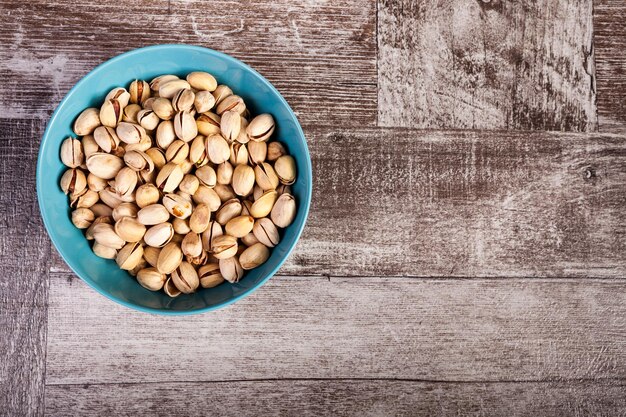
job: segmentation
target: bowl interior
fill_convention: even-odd
[[[236,59],[209,49],[184,45],[160,45],[135,50],[116,57],[94,69],[71,90],[59,105],[48,124],[41,143],[37,171],[37,190],[41,213],[50,237],[60,254],[75,273],[100,293],[124,305],[140,310],[168,314],[182,314],[206,311],[226,305],[246,295],[258,287],[278,270],[297,242],[305,223],[310,203],[312,182],[310,157],[302,130],[292,110],[274,87],[260,75]],[[113,260],[105,260],[94,255],[82,231],[74,227],[70,220],[68,200],[59,187],[59,180],[65,169],[59,157],[60,143],[68,136],[73,136],[71,127],[78,114],[87,107],[99,107],[106,93],[116,86],[127,86],[134,78],[149,80],[158,75],[170,73],[182,76],[197,69],[211,72],[220,83],[226,84],[245,100],[253,115],[266,112],[274,116],[277,126],[274,138],[284,144],[297,163],[298,177],[292,188],[298,206],[297,219],[283,232],[281,242],[272,250],[270,259],[260,267],[246,273],[244,278],[237,284],[226,283],[211,289],[201,289],[197,293],[171,298],[161,292],[152,292],[143,288],[126,272],[119,269]]]

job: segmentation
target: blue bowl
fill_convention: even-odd
[[[312,187],[312,173],[311,162],[304,134],[292,109],[272,84],[249,66],[225,54],[201,47],[185,45],[157,45],[124,53],[98,66],[76,84],[61,102],[50,119],[40,145],[36,182],[39,205],[45,226],[54,245],[71,269],[95,290],[114,301],[131,308],[146,312],[173,315],[195,314],[212,310],[228,305],[251,293],[275,274],[293,249],[302,232],[309,210]],[[102,259],[94,255],[82,232],[71,223],[67,196],[59,189],[59,180],[65,168],[60,159],[60,145],[65,138],[73,134],[71,128],[75,119],[82,110],[88,107],[99,107],[107,92],[117,86],[127,86],[134,79],[150,80],[157,75],[171,73],[181,76],[196,70],[209,72],[243,98],[253,114],[270,113],[275,117],[277,128],[273,137],[284,144],[297,163],[298,177],[292,188],[298,207],[297,215],[293,223],[285,229],[280,244],[273,248],[269,260],[261,266],[247,273],[238,284],[225,283],[210,289],[201,289],[197,293],[171,298],[161,292],[151,292],[142,287],[125,271],[119,269],[114,261]]]

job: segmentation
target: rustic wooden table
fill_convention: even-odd
[[[0,415],[433,415],[614,416],[626,414],[626,27],[626,3],[622,0],[406,0],[212,1],[146,0],[86,2],[75,0],[33,1],[1,0],[0,27],[0,265]],[[297,113],[307,135],[315,173],[313,203],[306,231],[281,273],[252,296],[218,312],[192,317],[167,318],[134,312],[102,298],[75,277],[52,248],[39,216],[35,192],[36,153],[47,119],[68,89],[94,66],[126,50],[151,44],[181,42],[222,50],[254,66],[280,89]]]

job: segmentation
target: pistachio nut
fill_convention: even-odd
[[[124,217],[136,218],[139,210],[139,207],[135,204],[131,202],[124,202],[114,208],[111,215],[114,221],[117,221]]]
[[[72,168],[65,171],[61,178],[60,183],[61,188],[65,194],[81,194],[85,190],[87,186],[87,182],[85,174],[80,169],[76,168]]]
[[[276,188],[276,192],[277,191],[279,196],[285,193],[287,193],[291,194],[291,187],[288,185],[282,184],[278,184],[280,185]]]
[[[170,100],[163,98],[156,98],[152,104],[152,109],[159,118],[164,121],[169,121],[175,116],[176,112]]]
[[[116,249],[108,247],[98,243],[99,242],[94,242],[92,249],[94,253],[95,254],[100,257],[106,259],[115,259],[118,251]]]
[[[191,228],[189,227],[189,223],[188,219],[186,219],[174,218],[172,222],[172,223],[175,233],[185,235],[191,231]]]
[[[218,210],[221,204],[220,198],[214,189],[208,187],[204,185],[200,185],[196,191],[192,196],[193,201],[197,204],[206,204],[212,212]]]
[[[296,213],[296,205],[294,197],[290,194],[284,192],[277,200],[271,212],[271,219],[274,224],[279,227],[284,228],[290,225],[293,221],[295,217]]]
[[[181,89],[173,96],[171,101],[173,109],[178,112],[189,111],[194,104],[195,96],[194,92],[190,89]]]
[[[286,154],[286,151],[284,147],[280,142],[275,141],[273,142],[268,143],[267,148],[267,160],[271,162],[272,162],[276,160],[280,157]]]
[[[163,288],[164,285],[167,278],[165,274],[160,273],[155,267],[141,269],[137,274],[137,280],[140,285],[145,288],[151,291],[158,291]]]
[[[254,244],[260,242],[252,232],[241,238],[242,243],[246,246],[250,246]]]
[[[247,134],[246,130],[249,123],[248,123],[247,119],[242,116],[241,119],[241,125],[240,132],[237,138],[236,137],[236,141],[242,144],[247,144],[250,140],[250,139]]]
[[[234,198],[236,198],[236,196],[231,186],[229,185],[217,184],[213,189],[218,196],[221,202],[224,202]]]
[[[101,201],[113,209],[117,207],[124,202],[121,196],[117,194],[117,192],[110,186],[99,192],[99,196]]]
[[[91,134],[97,127],[101,125],[99,114],[99,109],[93,108],[87,108],[79,115],[74,124],[73,129],[75,135],[80,136],[85,136]]]
[[[276,190],[268,190],[263,193],[252,205],[250,209],[250,215],[256,218],[261,218],[265,217],[269,215],[278,197]]]
[[[112,99],[117,99],[122,108],[124,108],[128,105],[130,98],[130,94],[125,88],[121,87],[116,87],[109,92],[105,97],[105,101]]]
[[[126,216],[128,217],[123,217],[116,221],[114,228],[117,235],[127,242],[139,242],[144,236],[146,232],[146,227],[134,218]]]
[[[159,96],[163,98],[171,99],[179,90],[184,89],[190,89],[191,87],[189,83],[184,80],[177,79],[169,81],[160,84],[159,89]]]
[[[232,165],[247,164],[249,157],[246,145],[238,142],[233,142],[230,146],[230,161]]]
[[[165,155],[166,161],[175,163],[176,164],[180,164],[186,160],[189,153],[189,145],[185,142],[181,140],[176,140],[167,147]]]
[[[283,155],[276,160],[274,166],[275,171],[281,183],[288,185],[293,184],[296,178],[296,168],[295,161],[293,157],[289,155]]]
[[[144,242],[151,247],[160,248],[164,246],[170,242],[174,236],[175,232],[171,223],[166,222],[164,223],[160,223],[151,227],[147,229],[143,237]]]
[[[151,183],[151,184],[155,182],[157,172],[153,170],[152,172],[142,171],[138,171],[139,180],[141,184]]]
[[[193,211],[190,217],[189,226],[193,232],[197,233],[201,233],[205,231],[209,225],[211,212],[209,207],[205,204],[199,204]]]
[[[169,296],[173,298],[178,297],[181,293],[181,292],[174,284],[171,278],[167,278],[163,288],[164,292]]]
[[[183,258],[183,254],[178,244],[174,242],[170,242],[162,248],[157,261],[157,268],[161,273],[168,274],[172,273],[181,263]]]
[[[218,102],[216,109],[216,114],[221,115],[227,111],[233,111],[241,115],[246,109],[245,103],[242,98],[236,95],[230,95]]]
[[[81,141],[83,151],[85,160],[93,154],[98,152],[102,152],[99,146],[96,142],[92,134],[83,137]]]
[[[122,118],[122,111],[123,109],[120,102],[116,99],[110,99],[104,101],[99,113],[99,118],[102,125],[111,127],[115,128]]]
[[[203,266],[199,268],[198,272],[200,284],[203,288],[212,288],[224,282],[224,279],[220,271],[219,264],[215,263],[211,263]]]
[[[232,111],[227,111],[222,114],[220,127],[222,136],[230,143],[231,143],[237,139],[239,135],[241,127],[241,117],[238,112]]]
[[[206,72],[195,71],[188,74],[186,78],[191,87],[197,90],[207,91],[211,92],[215,90],[217,86],[217,82],[214,76]]]
[[[255,201],[262,195],[265,190],[262,189],[259,185],[255,185],[253,191],[253,201]]]
[[[179,186],[179,191],[192,195],[196,192],[200,184],[198,178],[192,174],[185,174]]]
[[[137,220],[141,223],[148,226],[166,222],[169,220],[170,214],[164,206],[160,204],[152,204],[141,208],[137,214]]]
[[[253,228],[255,221],[253,217],[249,216],[239,216],[233,218],[227,222],[225,226],[226,234],[233,236],[237,238],[242,238],[253,230]]]
[[[141,126],[136,124],[125,122],[120,122],[116,129],[117,136],[119,137],[119,140],[128,144],[135,144],[140,142],[146,135],[145,129]]]
[[[162,200],[162,204],[165,206],[169,213],[178,218],[184,219],[190,216],[193,209],[192,205],[190,201],[176,194],[171,193],[165,195]]]
[[[134,104],[141,104],[151,96],[150,86],[145,80],[137,80],[132,81],[129,87],[130,102]]]
[[[142,185],[137,188],[135,196],[136,204],[141,208],[154,204],[158,202],[160,197],[160,194],[157,188],[153,184],[147,183]]]
[[[225,98],[230,96],[233,95],[233,92],[228,86],[224,85],[218,85],[213,93],[216,103],[216,105],[219,105]]]
[[[141,151],[136,150],[134,151],[129,151],[125,153],[123,158],[126,165],[131,169],[138,172],[143,171],[152,172],[154,169],[154,164],[152,160],[146,153]]]
[[[96,215],[95,219],[87,229],[85,232],[85,236],[87,240],[94,240],[93,234],[93,230],[96,225],[100,223],[104,223],[111,224],[112,220],[110,216],[97,216],[94,212],[94,215]]]
[[[87,185],[89,189],[93,191],[98,192],[106,188],[107,184],[107,180],[98,177],[92,173],[87,174]]]
[[[140,110],[142,110],[141,106],[137,104],[130,104],[126,106],[125,106],[122,113],[122,121],[132,123],[138,123],[137,118],[137,114],[138,114]]]
[[[198,275],[194,267],[189,263],[183,260],[179,265],[171,274],[171,279],[173,280],[174,284],[181,292],[186,294],[193,293],[199,286],[199,280]]]
[[[196,123],[198,132],[202,135],[207,136],[218,134],[221,132],[220,124],[221,120],[220,116],[210,112],[207,112],[202,114],[196,119]]]
[[[186,234],[181,243],[181,247],[182,251],[185,256],[193,257],[197,257],[201,255],[203,248],[201,237],[198,233],[190,232]]]
[[[236,197],[223,203],[222,205],[216,213],[215,220],[222,225],[225,225],[229,221],[234,218],[241,215],[242,205],[240,201]]]
[[[98,192],[89,189],[85,189],[79,196],[74,194],[70,195],[70,207],[77,208],[89,208],[98,202],[99,198]]]
[[[216,175],[217,183],[227,185],[231,183],[233,176],[234,171],[232,165],[227,161],[226,161],[218,165]]]
[[[241,266],[244,270],[249,270],[257,267],[267,261],[270,255],[269,249],[261,243],[257,243],[249,247],[244,250],[239,257],[239,259]]]
[[[90,207],[90,209],[94,214],[97,217],[112,217],[112,213],[113,209],[109,206],[103,203],[97,203]]]
[[[161,249],[156,247],[151,246],[147,246],[144,248],[144,252],[143,256],[147,263],[153,267],[156,267],[158,259]]]
[[[124,270],[131,270],[137,266],[143,259],[143,246],[138,242],[132,242],[126,244],[119,250],[117,254],[116,261],[119,267]]]
[[[259,164],[265,161],[267,153],[267,142],[260,142],[250,141],[247,145],[249,155],[249,159],[251,164]]]
[[[154,164],[154,167],[159,170],[163,168],[163,167],[166,163],[165,156],[164,152],[161,149],[157,148],[150,148],[144,152],[150,157]]]
[[[189,174],[194,168],[194,164],[187,159],[180,164],[179,165],[184,175]]]
[[[137,113],[137,123],[142,126],[146,130],[151,131],[157,128],[161,120],[157,114],[153,110],[147,109],[143,109]]]
[[[153,104],[156,100],[159,97],[152,96],[145,100],[144,101],[142,104],[142,108],[144,109],[151,110],[153,109]]]
[[[237,195],[243,196],[247,196],[252,192],[255,182],[255,172],[253,168],[248,165],[242,165],[237,166],[234,171],[232,177],[232,187],[234,191]]]
[[[95,219],[95,215],[90,209],[86,208],[79,208],[71,212],[71,220],[75,227],[81,229],[85,229],[89,227]]]
[[[195,119],[189,112],[185,111],[181,111],[174,116],[174,129],[176,136],[186,142],[188,142],[192,140],[198,135],[198,131]]]
[[[221,235],[214,238],[211,243],[211,251],[214,257],[218,259],[224,259],[229,258],[236,255],[238,247],[236,238],[232,236],[226,235]]]
[[[204,113],[210,111],[214,107],[215,103],[215,98],[211,92],[207,91],[199,91],[195,94],[194,103],[194,107],[198,113]]]
[[[178,186],[182,180],[184,174],[180,166],[174,163],[170,162],[165,165],[159,172],[156,178],[156,185],[158,189],[165,193],[170,193],[174,191]]]
[[[189,159],[197,168],[206,165],[209,161],[208,156],[206,152],[206,148],[205,137],[201,135],[197,135],[192,142],[190,148],[189,155]]]
[[[272,116],[266,113],[257,116],[251,121],[247,127],[246,131],[249,138],[253,141],[260,142],[266,142],[275,130],[275,122]]]
[[[223,230],[221,225],[215,221],[210,221],[208,226],[206,230],[202,234],[202,239],[203,249],[208,252],[212,251],[211,250],[211,243],[215,237],[223,235]]]
[[[117,174],[115,178],[115,188],[116,192],[122,196],[129,196],[133,194],[137,185],[138,179],[137,173],[132,169],[128,167],[123,167]]]
[[[257,165],[254,169],[255,176],[256,182],[261,189],[265,190],[276,189],[279,184],[279,179],[275,171],[269,163],[264,162]]]
[[[211,188],[215,187],[217,180],[217,176],[215,170],[210,166],[206,165],[201,167],[196,170],[195,174],[201,184]]]
[[[253,229],[253,233],[259,242],[268,247],[274,247],[280,242],[280,238],[278,230],[274,224],[270,219],[266,218],[260,218],[255,221]]]
[[[106,126],[98,126],[93,133],[94,140],[98,145],[104,152],[109,153],[113,151],[116,151],[120,143],[120,140],[114,128]]]
[[[138,150],[139,151],[145,152],[152,147],[152,139],[147,135],[143,137],[142,137],[138,143],[130,144],[126,144],[123,148],[123,150],[127,152],[132,151]],[[119,155],[119,151],[117,156],[122,156],[124,155]],[[120,149],[122,148],[118,148],[118,152]]]
[[[63,164],[70,168],[76,168],[83,164],[84,160],[84,153],[83,153],[81,141],[80,140],[69,137],[63,141],[61,145],[61,152],[60,154]]]
[[[233,256],[225,259],[219,259],[219,269],[221,274],[224,279],[231,283],[237,283],[244,276],[244,271],[237,256]]]
[[[115,233],[114,227],[110,224],[102,222],[96,225],[93,229],[93,236],[96,242],[101,245],[119,250],[123,247],[126,243],[122,238]]]
[[[162,75],[158,76],[151,80],[150,85],[151,90],[155,92],[158,92],[161,85],[173,80],[178,80],[179,78],[178,76],[170,74],[164,74],[166,75]]]

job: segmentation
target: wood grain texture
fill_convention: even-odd
[[[38,142],[30,135],[41,130],[41,123],[25,121],[8,121],[0,118],[0,190],[0,211],[2,215],[0,223],[0,415],[18,416],[23,415],[43,415],[44,376],[45,366],[48,285],[47,274],[50,255],[50,245],[42,226],[36,202],[34,175]]]
[[[282,274],[300,275],[484,277],[492,276],[539,277],[626,277],[626,143],[624,136],[604,135],[499,132],[425,131],[397,129],[357,129],[343,130],[306,128],[314,170],[313,202],[305,231],[294,252],[281,270]],[[69,271],[57,256],[54,263],[55,271]]]
[[[625,386],[623,382],[573,383],[511,383],[450,384],[431,382],[403,381],[363,381],[357,380],[323,381],[291,381],[255,381],[203,383],[116,384],[112,385],[50,386],[47,391],[46,414],[52,416],[65,416],[75,414],[88,417],[105,415],[126,416],[146,415],[157,416],[181,415],[196,416],[216,415],[225,416],[495,416],[598,416],[624,416],[626,407]]]
[[[545,0],[512,2],[508,1],[455,0],[450,2],[431,0],[381,0],[378,7],[379,85],[379,125],[433,128],[526,129],[573,131],[594,131],[597,126],[595,103],[595,73],[592,42],[592,1]]]
[[[626,280],[538,280],[516,279],[478,280],[433,280],[393,278],[275,277],[254,294],[227,308],[199,316],[165,317],[133,312],[100,296],[70,274],[52,274],[49,313],[47,383],[53,385],[66,384],[187,382],[263,379],[354,378],[382,379],[391,378],[463,382],[516,381],[623,380],[626,375]]]
[[[626,24],[626,3],[622,0],[595,0],[594,5],[594,30],[598,96],[597,98],[599,125],[600,131],[615,131],[626,132]]]
[[[96,65],[122,52],[139,47],[159,43],[185,43],[205,46],[231,54],[251,65],[269,79],[287,99],[303,123],[331,123],[335,122],[371,125],[376,121],[376,83],[375,1],[343,0],[329,2],[253,1],[237,3],[226,1],[107,1],[96,4],[73,0],[22,2],[0,0],[0,43],[8,54],[0,62],[0,74],[4,82],[0,86],[0,112],[5,117],[46,119],[69,88]]]

